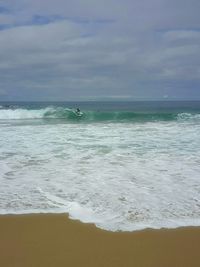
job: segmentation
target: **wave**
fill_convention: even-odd
[[[160,121],[191,121],[196,120],[194,121],[200,120],[200,114],[184,113],[155,112],[144,112],[122,111],[83,111],[82,116],[77,116],[75,110],[67,108],[59,107],[49,107],[40,109],[10,108],[12,109],[4,108],[0,108],[0,120],[25,120],[30,119],[28,120],[39,119],[57,119],[69,121],[73,122],[102,122],[106,121],[117,122],[137,122]]]

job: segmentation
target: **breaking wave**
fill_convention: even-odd
[[[200,113],[188,113],[150,112],[151,113],[145,112],[121,111],[83,111],[82,116],[77,116],[76,112],[72,109],[60,107],[50,107],[39,109],[12,108],[9,109],[1,107],[0,112],[0,120],[15,120],[38,119],[59,119],[71,122],[75,121],[82,122],[102,122],[106,121],[117,122],[137,122],[160,121],[181,121],[196,120],[194,121],[200,120]]]

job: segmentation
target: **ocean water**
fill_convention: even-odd
[[[148,228],[171,228],[190,225],[200,225],[200,101],[192,102],[86,102],[74,103],[70,102],[54,103],[0,103],[0,214],[47,213],[69,213],[70,217],[81,221],[94,223],[101,228],[113,231],[131,231]],[[73,111],[78,106],[84,114],[79,118]]]

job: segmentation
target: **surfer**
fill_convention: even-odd
[[[78,107],[76,110],[77,115],[80,115],[80,109]]]
[[[79,108],[77,108],[75,112],[77,116],[82,116],[83,113],[81,112]]]

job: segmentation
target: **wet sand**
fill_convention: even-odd
[[[200,267],[200,227],[190,227],[168,230],[149,230],[134,232],[122,232],[114,233],[101,230],[90,224],[85,224],[69,219],[66,214],[56,215],[39,215],[18,215],[0,216],[0,266],[5,267],[60,267],[64,266],[75,267],[135,267]]]

